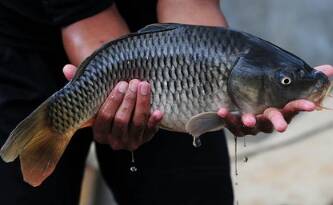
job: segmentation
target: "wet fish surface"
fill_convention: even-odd
[[[207,132],[223,129],[225,123],[216,113],[219,108],[225,107],[234,112],[259,114],[269,107],[282,107],[289,102],[296,99],[307,99],[319,104],[329,87],[329,80],[324,74],[317,72],[302,60],[294,55],[264,40],[247,33],[219,27],[176,24],[152,24],[138,31],[106,44],[96,51],[80,65],[74,78],[63,88],[50,97],[16,127],[12,132],[0,152],[2,159],[7,162],[14,161],[19,155],[24,180],[34,186],[38,186],[51,174],[75,131],[79,129],[85,122],[94,117],[116,83],[123,80],[127,81],[134,78],[150,82],[152,91],[151,104],[151,110],[160,110],[165,114],[161,123],[161,128],[174,131],[185,132],[197,137]]]

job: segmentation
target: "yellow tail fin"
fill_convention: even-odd
[[[11,133],[5,144],[3,146],[0,151],[1,158],[6,162],[10,162],[14,160],[20,155],[21,168],[24,180],[33,186],[39,186],[53,171],[76,129],[70,130],[65,133],[59,133],[53,129],[48,118],[48,112],[47,108],[49,100],[47,100],[19,124]]]

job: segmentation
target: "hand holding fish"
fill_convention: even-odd
[[[124,81],[119,82],[111,92],[106,100],[101,107],[95,118],[94,122],[90,122],[93,127],[94,139],[98,142],[104,144],[109,144],[114,150],[125,149],[133,151],[135,150],[141,145],[150,140],[158,129],[157,126],[162,119],[163,115],[158,109],[150,114],[150,100],[151,90],[150,86],[147,82],[134,79],[128,83]],[[65,77],[70,81],[73,77],[77,68],[73,65],[66,65],[63,69]],[[85,126],[90,126],[86,124]]]
[[[250,114],[244,114],[241,116],[231,114],[226,108],[222,108],[218,111],[218,115],[224,119],[227,123],[227,128],[236,136],[254,135],[260,132],[269,133],[273,132],[275,130],[279,132],[284,132],[295,115],[296,116],[299,112],[310,112],[315,110],[316,106],[313,102],[306,100],[301,99],[289,102],[284,108],[280,110],[276,108],[269,108],[264,111],[264,113],[258,115]],[[317,70],[323,72],[326,76],[331,77],[333,76],[333,65],[321,65],[314,68]]]

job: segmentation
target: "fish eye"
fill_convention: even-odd
[[[282,76],[281,83],[283,85],[290,85],[292,81],[290,77],[286,76],[284,76],[283,78]]]

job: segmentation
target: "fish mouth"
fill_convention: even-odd
[[[316,87],[309,98],[310,101],[314,102],[316,106],[316,110],[333,110],[333,83],[331,82],[323,86],[325,87],[320,89],[317,88]]]

